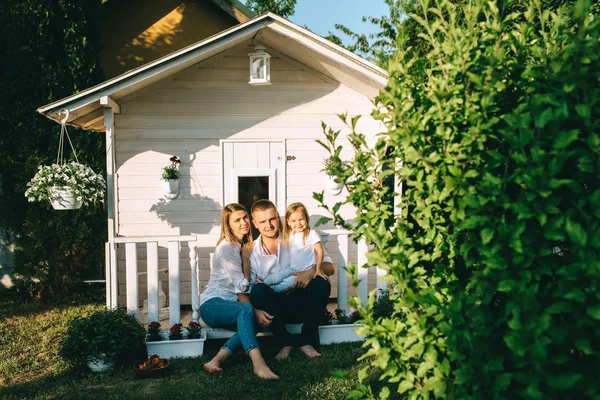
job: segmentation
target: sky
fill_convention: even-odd
[[[322,36],[327,36],[330,31],[340,37],[346,45],[351,44],[347,38],[340,32],[335,30],[335,24],[339,23],[346,26],[351,30],[357,33],[362,34],[374,33],[378,30],[375,26],[367,22],[363,23],[362,16],[370,16],[379,17],[384,15],[388,15],[388,8],[383,0],[297,0],[294,14],[289,19],[296,24],[302,26],[306,26],[312,31]]]

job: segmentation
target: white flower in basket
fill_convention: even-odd
[[[28,188],[25,194],[29,202],[37,202],[49,201],[55,209],[73,209],[78,208],[84,205],[95,203],[103,199],[106,188],[106,184],[104,179],[101,175],[97,174],[90,168],[77,162],[72,162],[63,164],[53,164],[49,166],[39,166],[36,174],[27,185]]]

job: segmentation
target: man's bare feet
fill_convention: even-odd
[[[204,364],[203,367],[204,371],[211,374],[220,373],[224,372],[223,371],[218,362],[213,359],[213,360],[210,361]]]
[[[317,351],[313,346],[309,345],[305,345],[305,346],[300,347],[300,349],[307,357],[312,358],[322,356],[322,354],[318,352]]]
[[[255,375],[260,378],[269,380],[274,379],[279,379],[279,376],[272,372],[268,366],[266,365],[263,365],[259,366],[254,366],[253,369]]]
[[[287,359],[292,350],[292,346],[285,346],[283,347],[282,347],[276,356],[276,360],[280,361],[283,360]]]

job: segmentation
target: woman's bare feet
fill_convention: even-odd
[[[217,373],[221,373],[224,371],[221,367],[222,362],[226,359],[231,355],[227,349],[221,348],[215,357],[208,362],[203,365],[203,369],[208,373],[213,374]]]
[[[301,346],[300,349],[307,357],[312,358],[313,358],[321,356],[323,355],[317,351],[312,345],[304,345],[306,346]]]
[[[275,358],[279,361],[284,360],[288,358],[292,350],[292,346],[283,346],[278,353]]]
[[[203,365],[203,370],[208,373],[212,374],[221,373],[223,372],[223,370],[217,362],[216,363],[214,359]]]

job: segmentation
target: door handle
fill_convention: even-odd
[[[286,160],[289,161],[291,161],[296,160],[296,156],[287,156]]]

